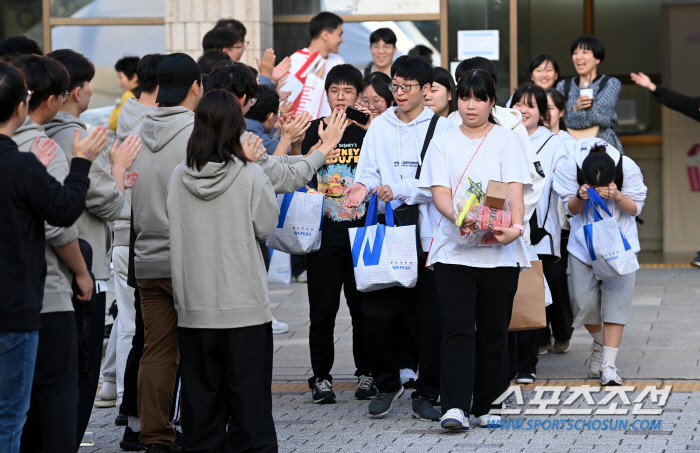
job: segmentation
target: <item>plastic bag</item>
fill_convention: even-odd
[[[458,221],[462,219],[458,226],[469,220],[473,220],[475,222],[468,227],[468,232],[465,232],[460,229],[458,234],[455,233],[454,228],[449,228],[443,227],[443,233],[450,239],[461,245],[474,246],[487,246],[500,245],[494,235],[494,228],[499,227],[504,228],[508,228],[512,226],[507,199],[505,205],[506,210],[501,210],[478,204],[471,204],[471,206],[466,206],[471,197],[463,197],[459,200],[455,197],[455,207],[460,214]],[[463,210],[469,208],[467,212],[463,212],[459,210],[460,206]]]

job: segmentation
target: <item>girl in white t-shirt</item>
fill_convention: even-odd
[[[427,263],[434,268],[443,325],[443,337],[441,349],[441,379],[440,392],[443,411],[441,422],[443,428],[452,430],[469,429],[468,414],[476,416],[481,427],[500,422],[500,416],[489,415],[493,402],[508,388],[508,365],[507,336],[514,296],[517,290],[519,269],[530,266],[528,254],[522,239],[524,206],[523,193],[533,190],[527,157],[517,133],[495,124],[490,112],[496,100],[494,82],[484,70],[474,70],[466,73],[460,80],[457,90],[458,110],[462,120],[461,126],[436,135],[431,142],[418,184],[421,189],[431,191],[436,207],[443,216],[435,232]],[[507,193],[513,228],[495,228],[498,244],[484,247],[461,245],[449,238],[460,233],[455,223],[458,216],[453,205],[453,194],[464,177],[472,182],[471,193],[482,199],[489,180],[508,183]],[[465,221],[462,226],[465,232],[472,221]]]
[[[556,348],[552,347],[553,351],[564,352],[568,350],[573,330],[571,327],[573,320],[566,279],[566,262],[560,259],[561,226],[558,209],[560,198],[552,189],[555,170],[565,162],[568,156],[568,151],[562,139],[545,126],[550,121],[546,93],[542,87],[532,84],[524,84],[515,91],[512,100],[514,109],[520,111],[539,164],[539,169],[545,177],[544,191],[529,222],[531,243],[543,266],[544,274],[552,295],[552,304],[547,307],[547,320],[552,326]],[[512,332],[517,338],[517,348],[518,364],[516,382],[520,384],[530,384],[534,382],[540,346],[549,345],[551,336],[549,326],[541,329]]]

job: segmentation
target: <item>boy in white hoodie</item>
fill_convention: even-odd
[[[422,249],[427,252],[440,217],[429,193],[418,189],[418,175],[423,159],[421,155],[430,139],[429,128],[436,134],[453,127],[446,119],[438,117],[425,105],[424,96],[429,92],[433,79],[432,67],[421,57],[402,56],[392,64],[392,90],[397,107],[389,109],[372,121],[363,143],[354,183],[345,191],[347,208],[355,208],[375,192],[381,201],[379,212],[384,212],[385,203],[392,203],[393,209],[405,204],[419,206],[418,232]],[[415,384],[416,390],[413,395],[413,417],[433,421],[438,420],[441,414],[431,406],[439,395],[441,325],[433,272],[424,266],[424,256],[419,262],[418,281],[415,288],[407,289],[395,287],[366,293],[363,309],[365,317],[365,340],[373,378],[379,393],[369,404],[369,414],[381,417],[389,412],[392,404],[403,392],[399,369],[395,364],[391,328],[393,318],[401,314],[404,309],[417,310],[419,321],[419,377]]]

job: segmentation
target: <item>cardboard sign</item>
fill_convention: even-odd
[[[485,200],[484,202],[485,206],[497,209],[502,210],[504,209],[507,192],[507,185],[506,183],[490,180],[487,187]]]

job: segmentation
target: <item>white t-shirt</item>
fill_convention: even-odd
[[[518,134],[510,129],[495,125],[487,135],[475,156],[477,149],[482,142],[482,138],[470,139],[457,127],[435,135],[426,154],[419,182],[419,188],[430,191],[432,186],[441,186],[449,188],[453,194],[463,174],[481,186],[482,190],[486,190],[489,180],[505,182],[518,182],[527,186],[532,184],[527,157]],[[451,234],[459,235],[459,230],[453,222],[443,217],[440,224],[435,232],[427,263],[428,267],[437,262],[483,268],[508,267],[520,266],[522,268],[530,267],[530,262],[524,241],[520,238],[506,246],[497,245],[480,247],[460,245],[448,238],[442,230],[446,227]],[[465,174],[465,167],[472,161]]]

